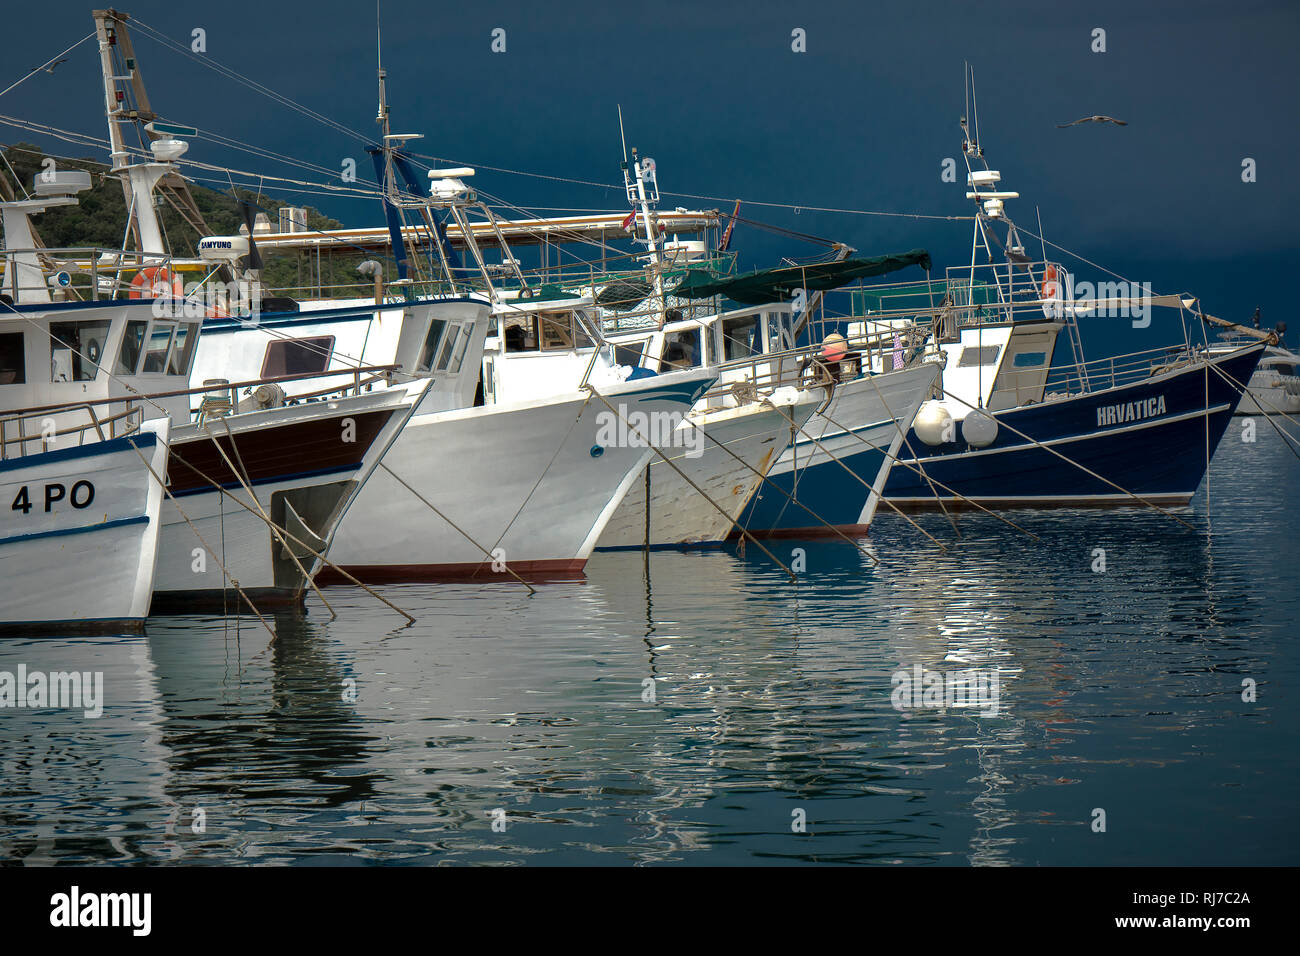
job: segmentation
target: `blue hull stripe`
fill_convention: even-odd
[[[152,432],[143,432],[138,435],[95,442],[63,449],[52,450],[0,461],[0,472],[42,465],[47,463],[109,455],[125,450],[133,446],[143,451],[153,448],[157,443],[157,434]],[[29,440],[36,441],[40,440],[38,436]]]
[[[117,519],[79,528],[61,529],[23,534],[0,539],[0,546],[48,538],[79,535],[97,532],[138,524],[148,524],[150,519],[146,514],[128,518]]]

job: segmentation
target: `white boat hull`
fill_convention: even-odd
[[[264,512],[280,528],[298,528],[287,508],[292,508],[311,532],[304,539],[318,551],[324,551],[362,486],[399,433],[423,387],[421,382],[343,400],[308,403],[210,421],[206,428],[193,423],[174,430],[172,442],[172,496],[164,503],[154,611],[239,607],[242,593],[258,607],[300,602],[308,582],[301,571],[313,576],[324,562],[295,544],[296,563],[260,514]],[[233,472],[217,448],[218,444],[237,468]],[[251,479],[256,505],[244,484]]]
[[[798,404],[778,408],[756,403],[734,408],[692,413],[684,429],[698,427],[710,437],[696,439],[699,455],[686,448],[665,450],[675,469],[656,454],[632,485],[598,541],[598,550],[650,547],[698,546],[723,542],[734,529],[736,521],[774,463],[791,443],[791,421],[802,427],[817,408],[822,392],[813,393],[807,392]],[[649,538],[647,543],[646,471],[649,475]],[[697,487],[723,509],[723,513],[701,494]]]
[[[29,455],[0,463],[0,497],[6,507],[0,511],[0,581],[5,582],[0,609],[0,628],[26,627],[84,629],[137,628],[148,614],[154,581],[163,491],[158,479],[166,478],[168,419],[147,423],[140,433],[127,437]]]
[[[919,406],[930,394],[939,369],[935,365],[921,364],[911,368],[867,376],[836,386],[828,407],[815,413],[769,473],[770,483],[759,489],[741,521],[755,535],[792,536],[828,533],[828,527],[864,532],[872,521],[892,465]]]
[[[470,408],[413,417],[360,495],[335,537],[331,559],[361,581],[410,581],[466,578],[510,579],[511,573],[536,578],[578,575],[610,518],[652,454],[651,448],[601,443],[608,430],[609,409],[597,398],[578,392],[550,399]],[[623,383],[601,391],[622,416],[634,411],[683,416],[712,380],[712,373],[692,371]],[[343,579],[326,568],[319,580],[334,582]]]

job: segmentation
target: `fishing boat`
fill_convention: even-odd
[[[0,604],[0,633],[56,629],[113,632],[139,629],[148,615],[153,588],[167,455],[167,418],[144,422],[115,438],[69,434],[67,428],[54,430],[46,451],[26,451],[26,446],[42,443],[23,439],[22,425],[33,425],[40,436],[40,420],[9,414],[10,389],[22,387],[20,382],[2,386],[5,410],[0,412],[0,433],[5,455],[0,461],[0,497],[8,506],[0,514],[0,577],[5,582]],[[0,336],[16,334],[5,329],[10,323],[0,314]],[[88,422],[81,431],[95,431]]]
[[[963,120],[968,197],[976,204],[971,266],[948,268],[946,281],[878,290],[873,301],[881,307],[850,327],[849,342],[860,332],[928,327],[943,366],[938,396],[920,408],[883,493],[902,509],[1187,505],[1194,494],[1250,378],[1274,335],[1259,332],[1257,341],[1232,350],[1210,350],[1187,334],[1182,343],[1087,362],[1077,321],[1084,316],[1149,324],[1153,308],[1177,313],[1185,330],[1216,326],[1242,328],[1206,313],[1194,296],[1150,295],[1150,289],[1125,282],[1089,282],[1072,276],[1061,262],[1031,259],[1004,204],[1020,194],[1006,191]],[[1068,337],[1073,363],[1055,361],[1059,344]]]
[[[555,301],[511,302],[484,373],[492,392],[545,389],[554,365],[529,364],[544,355],[548,324],[567,309],[593,310],[613,355],[598,352],[591,359],[645,375],[706,366],[716,366],[720,384],[697,403],[683,429],[685,437],[700,433],[690,456],[676,452],[649,465],[650,479],[634,485],[598,546],[603,549],[714,544],[735,535],[801,535],[866,530],[894,453],[919,404],[927,398],[938,369],[918,361],[876,373],[849,358],[832,372],[820,360],[820,346],[798,348],[794,299],[812,293],[802,310],[815,312],[822,292],[855,280],[918,265],[929,268],[929,256],[921,249],[902,255],[850,258],[844,246],[834,262],[763,270],[741,276],[731,275],[716,257],[706,257],[703,243],[668,242],[658,221],[657,164],[633,150],[623,169],[631,212],[627,220],[632,238],[642,247],[643,271],[592,273],[552,285]],[[775,405],[770,397],[784,389],[797,394]],[[469,223],[457,222],[461,235],[471,232]]]
[[[462,204],[472,170],[441,170],[423,191],[385,124],[383,142],[374,152],[400,254],[391,300],[378,291],[374,301],[312,301],[263,296],[278,309],[248,320],[249,309],[204,318],[208,346],[202,347],[193,381],[203,383],[206,401],[238,389],[217,373],[238,378],[309,369],[316,393],[279,377],[271,397],[296,402],[332,389],[366,390],[363,397],[376,402],[399,382],[425,382],[420,405],[389,450],[370,493],[361,493],[331,540],[333,569],[323,571],[321,582],[427,580],[487,575],[541,578],[580,574],[607,519],[655,449],[611,425],[638,419],[675,425],[717,376],[707,367],[671,375],[628,377],[606,363],[572,379],[557,379],[542,395],[511,401],[481,394],[481,357],[496,294],[488,277],[472,296],[457,287],[455,269],[442,270],[443,292],[421,298],[418,291],[432,287],[417,272],[419,250],[407,257],[399,222],[408,214],[431,226],[429,236],[438,237],[432,211]],[[256,242],[250,227],[248,236],[207,237],[199,249],[223,268],[247,278],[248,302],[258,298]],[[386,375],[359,378],[369,361],[382,361]],[[224,516],[210,509],[202,517],[211,522]],[[278,413],[304,413],[299,403]],[[223,428],[235,419],[223,416],[216,423]],[[227,410],[240,398],[230,393]]]
[[[189,378],[204,315],[193,300],[174,294],[172,260],[149,241],[158,225],[152,209],[136,210],[144,250],[55,249],[40,247],[30,218],[53,205],[76,205],[75,193],[90,187],[89,174],[70,171],[37,175],[36,200],[2,203],[6,241],[5,309],[23,334],[11,344],[35,370],[25,373],[21,397],[5,410],[27,422],[35,415],[48,417],[55,433],[121,422],[135,426],[159,418],[173,422],[165,441],[167,482],[159,518],[156,568],[150,569],[155,606],[224,607],[252,600],[298,603],[348,505],[423,393],[424,380],[372,394],[333,395],[283,408],[277,385],[256,380],[234,384],[262,390],[239,406],[217,398],[192,422]],[[165,175],[174,170],[175,140],[155,151],[155,162],[122,167],[123,175]]]
[[[1235,411],[1238,416],[1273,415],[1283,416],[1300,414],[1300,355],[1279,345],[1266,348],[1257,368],[1245,385],[1245,390]],[[1210,350],[1217,354],[1226,354],[1238,349],[1244,344],[1239,337],[1224,333],[1230,344],[1218,344]]]
[[[76,193],[91,185],[85,173],[57,173],[35,182],[33,199],[0,203],[4,227],[4,277],[0,299],[0,498],[6,506],[0,513],[0,630],[25,632],[52,629],[111,631],[139,628],[148,613],[155,574],[170,419],[163,417],[146,422],[140,413],[108,414],[85,402],[85,381],[109,339],[111,321],[79,323],[80,311],[64,308],[54,313],[49,285],[29,230],[29,218],[52,207],[74,205]]]

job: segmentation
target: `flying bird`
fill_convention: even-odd
[[[1112,123],[1119,126],[1124,126],[1128,125],[1126,121],[1121,120],[1105,115],[1092,115],[1094,116],[1084,117],[1067,124],[1058,124],[1056,128],[1065,128],[1091,122],[1102,123]]]
[[[53,74],[56,67],[62,63],[67,62],[68,58],[64,57],[48,63],[33,70],[33,73],[43,70],[48,73]]]

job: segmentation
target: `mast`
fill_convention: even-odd
[[[166,253],[166,249],[153,200],[155,193],[174,208],[200,238],[211,232],[198,208],[187,183],[170,161],[182,155],[185,147],[165,146],[160,150],[152,145],[157,142],[179,143],[174,137],[195,134],[197,130],[163,122],[152,109],[127,27],[128,14],[110,9],[93,11],[98,41],[110,146],[110,171],[120,176],[128,211],[129,225],[137,250],[144,252]],[[123,129],[129,124],[135,124],[163,167],[147,172],[132,172],[155,164],[132,164]]]
[[[663,279],[663,249],[658,227],[656,210],[659,199],[655,161],[651,157],[639,158],[637,148],[633,147],[631,151],[631,164],[627,159],[626,146],[624,137],[624,159],[621,166],[624,177],[627,196],[643,232],[643,237],[634,237],[634,241],[646,243],[648,253],[648,264],[654,296],[658,302],[660,314],[659,323],[660,329],[665,324],[667,310]],[[623,134],[621,106],[619,110],[620,134]]]

